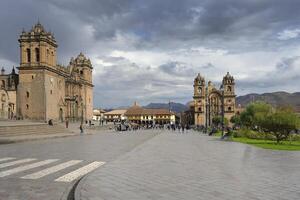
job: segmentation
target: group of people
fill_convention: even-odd
[[[186,131],[190,130],[190,126],[189,125],[181,124],[170,124],[172,125],[167,125],[167,129],[169,130],[176,131],[176,130],[183,133],[188,132]]]

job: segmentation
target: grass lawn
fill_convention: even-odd
[[[246,138],[232,138],[233,141],[243,143],[252,145],[266,149],[280,150],[299,151],[300,151],[300,141],[282,141],[281,143],[277,144],[275,141],[267,140],[250,139]]]

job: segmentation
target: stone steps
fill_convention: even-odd
[[[6,126],[0,126],[0,137],[18,136],[33,135],[45,135],[50,134],[67,133],[71,133],[71,131],[67,129],[60,125],[56,124],[52,126],[50,126],[47,124],[39,124],[35,125],[26,125]]]

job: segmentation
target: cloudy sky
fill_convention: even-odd
[[[164,0],[1,0],[0,7],[1,40],[0,45],[0,65],[10,70],[13,65],[18,66],[19,60],[18,37],[23,28],[27,31],[39,20],[47,30],[51,30],[54,34],[59,45],[58,51],[60,64],[68,65],[70,57],[78,55],[81,51],[91,59],[94,67],[94,104],[98,107],[113,107],[129,105],[136,100],[142,104],[146,104],[150,102],[165,102],[172,101],[184,103],[192,99],[194,77],[199,72],[218,86],[224,74],[228,71],[236,78],[237,95],[277,91],[282,90],[290,92],[300,91],[300,0]]]

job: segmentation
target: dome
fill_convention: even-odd
[[[91,66],[91,62],[90,59],[86,58],[84,54],[81,52],[80,53],[76,58],[75,58],[73,62],[76,64],[85,64]],[[72,60],[71,61],[72,63]]]
[[[40,23],[39,21],[31,30],[31,32],[38,33],[45,33],[46,32],[44,28]]]
[[[198,74],[194,81],[195,85],[200,85],[198,84],[202,85],[205,85],[205,81],[204,77],[199,74],[201,73],[198,73]]]
[[[232,75],[231,76],[229,72],[227,72],[227,73],[223,78],[223,83],[231,84],[234,83],[234,79]]]

